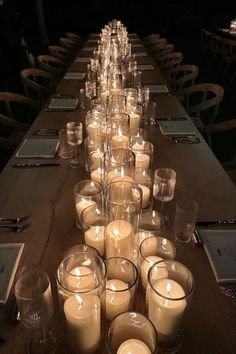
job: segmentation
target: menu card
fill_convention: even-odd
[[[171,136],[172,135],[181,135],[179,136],[186,135],[196,135],[196,133],[192,124],[187,120],[181,120],[177,121],[166,121],[164,122],[160,121],[159,124],[160,129],[163,135]]]
[[[150,93],[169,93],[169,90],[167,86],[163,84],[164,85],[147,85],[145,86],[149,87],[150,91]]]
[[[25,139],[21,145],[15,156],[18,158],[55,158],[59,146],[59,142],[58,139]]]
[[[50,110],[75,110],[77,107],[78,103],[78,99],[76,98],[52,98],[47,108],[45,109]]]
[[[206,252],[213,270],[216,279],[218,283],[225,282],[236,282],[236,229],[208,229],[210,228],[202,229],[199,228],[198,231],[202,240],[204,248]]]
[[[14,278],[20,259],[23,250],[24,244],[25,243],[2,243],[4,244],[0,244],[0,304],[6,304],[9,294]]]
[[[90,58],[88,57],[83,57],[81,58],[76,58],[75,60],[76,64],[77,62],[84,63],[90,63]]]

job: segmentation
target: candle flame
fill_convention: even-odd
[[[125,174],[123,165],[121,168],[121,177],[123,178]]]
[[[114,229],[113,232],[114,235],[118,237],[120,237],[120,233],[118,229]]]
[[[80,295],[76,294],[75,296],[77,301],[78,301],[79,307],[79,309],[83,307],[83,301]]]
[[[121,139],[123,134],[122,133],[120,126],[118,129],[118,135],[119,139]]]
[[[171,284],[169,283],[167,283],[166,289],[167,295],[169,295],[171,290]]]

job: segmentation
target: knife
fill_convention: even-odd
[[[49,163],[40,163],[36,162],[34,163],[17,163],[12,166],[15,168],[29,168],[33,167],[31,168],[38,167],[47,167],[60,166],[60,163],[53,163],[55,162]]]
[[[200,221],[196,222],[196,226],[208,226],[222,224],[236,224],[236,219],[221,219],[223,220],[209,221]]]

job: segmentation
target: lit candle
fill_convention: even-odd
[[[87,125],[87,132],[90,140],[96,142],[101,140],[101,126],[100,122],[95,121]]]
[[[85,244],[93,247],[96,248],[102,257],[104,255],[105,241],[105,227],[103,226],[92,226],[91,228],[84,233]]]
[[[112,149],[121,148],[128,149],[129,145],[129,137],[125,135],[121,135],[123,134],[119,135],[114,135],[111,140],[111,147]]]
[[[78,266],[71,270],[68,274],[66,279],[67,283],[68,290],[72,291],[76,291],[78,292],[91,290],[96,288],[97,283],[93,273],[91,269],[89,267],[85,266]]]
[[[185,297],[185,293],[182,287],[176,281],[169,279],[161,279],[153,283],[153,286],[156,292],[150,287],[149,291],[148,304],[148,316],[155,326],[158,333],[159,340],[165,342],[169,342],[174,340],[177,334],[182,317],[186,307],[186,300],[182,298]],[[158,294],[165,296],[165,298],[159,295]]]
[[[143,341],[136,339],[130,339],[128,340],[127,340],[120,345],[118,349],[117,354],[152,354],[149,348]]]
[[[68,341],[70,345],[75,352],[84,353],[91,353],[95,351],[98,346],[100,341],[101,331],[101,308],[100,299],[95,295],[89,295],[81,297],[79,295],[75,295],[67,298],[64,304],[64,310],[66,321],[68,337]]]
[[[149,167],[150,161],[150,157],[149,155],[137,152],[135,154],[135,167],[138,168],[148,169]]]
[[[113,318],[121,313],[125,312],[129,310],[131,297],[130,291],[128,288],[128,284],[121,280],[117,279],[111,279],[113,280],[108,280],[106,284],[106,317],[107,319],[112,320]]]
[[[91,172],[91,180],[98,182],[101,184],[103,184],[103,170],[100,166],[99,168],[94,170],[94,171]]]
[[[142,208],[147,208],[148,206],[150,195],[150,188],[144,185],[139,185],[139,186],[142,190]]]
[[[144,145],[142,144],[137,143],[139,142],[135,142],[135,144],[133,144],[132,149],[132,151],[136,152],[137,151],[143,151],[144,149]]]
[[[90,156],[91,156],[92,163],[98,164],[101,163],[101,160],[103,156],[103,152],[100,151],[100,149],[96,149],[98,150],[92,152]]]
[[[106,256],[107,258],[115,256],[122,256],[128,258],[133,253],[132,251],[134,246],[133,243],[134,234],[132,225],[128,221],[122,220],[114,220],[107,225],[105,234],[106,252]]]
[[[94,206],[94,210],[95,210],[97,205],[96,202],[89,199],[82,198],[79,202],[76,203],[76,209],[78,218],[82,217],[81,216],[82,211],[83,212],[85,208]],[[93,209],[92,207],[91,209]]]
[[[132,188],[134,181],[132,177],[126,176],[122,177],[122,175],[120,176],[115,177],[112,179],[112,183],[115,182],[117,182],[111,185],[111,189],[110,198],[111,198],[113,202],[119,203],[123,203],[122,204],[126,201],[131,201],[132,195],[131,196],[132,190]]]
[[[131,112],[129,113],[130,121],[130,135],[135,135],[133,136],[137,135],[138,131],[139,131],[140,119],[140,115],[136,113]]]
[[[164,260],[160,257],[156,256],[148,256],[142,261],[140,269],[141,271],[141,276],[142,284],[144,289],[147,289],[148,281],[148,272],[152,265],[158,262]],[[158,276],[158,279],[165,278],[169,277],[168,276],[168,273],[166,269],[166,268],[162,267],[164,268],[160,268],[160,271],[157,276]]]

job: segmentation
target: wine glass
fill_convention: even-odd
[[[74,154],[73,158],[70,163],[71,167],[76,168],[79,166],[78,151],[78,145],[82,144],[83,138],[83,128],[82,123],[76,122],[68,122],[66,126],[67,130],[67,136],[68,144],[72,145],[74,148]]]
[[[168,217],[164,215],[163,214],[164,203],[172,200],[174,196],[175,187],[176,181],[176,173],[173,169],[167,168],[160,168],[156,170],[155,169],[154,178],[153,195],[155,199],[161,202],[161,211],[160,211],[163,216],[164,222],[164,224],[166,228],[170,226],[170,221]]]
[[[29,328],[33,329],[33,333],[27,342],[27,354],[38,354],[55,353],[57,348],[57,340],[54,330],[45,326],[48,320],[52,317],[53,311],[53,305],[50,281],[46,272],[40,267],[23,267],[18,273],[18,278],[15,285],[15,293],[19,314],[19,318],[23,325]]]

